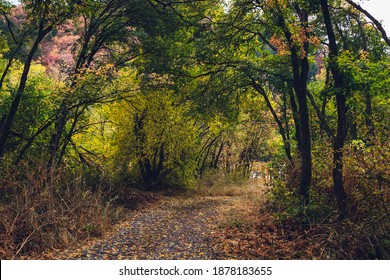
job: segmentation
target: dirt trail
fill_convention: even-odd
[[[228,188],[207,193],[202,193],[202,196],[182,197],[163,197],[157,202],[145,205],[142,209],[134,210],[125,222],[115,225],[111,231],[99,239],[93,238],[84,242],[75,248],[64,250],[54,250],[32,258],[34,259],[72,259],[101,260],[108,259],[119,260],[124,259],[133,260],[182,260],[269,259],[332,259],[332,253],[323,244],[331,239],[332,233],[325,227],[302,228],[293,223],[280,224],[263,206],[265,188],[260,184],[254,184],[244,187]]]
[[[160,203],[149,208],[134,212],[130,219],[116,228],[115,232],[101,240],[96,241],[75,251],[66,253],[60,258],[71,259],[138,259],[147,260],[170,259],[168,260],[183,259],[187,260],[196,259],[206,260],[211,259],[227,259],[232,258],[224,254],[219,234],[230,218],[234,222],[241,219],[234,217],[242,216],[239,211],[248,211],[248,201],[239,196],[232,197],[220,196],[218,197],[194,197],[188,198],[178,197],[165,199]]]

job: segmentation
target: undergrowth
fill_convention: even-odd
[[[113,200],[98,186],[91,186],[86,183],[86,177],[80,173],[71,173],[58,169],[49,171],[45,168],[31,168],[26,165],[21,165],[6,177],[1,179],[0,224],[0,259],[12,259],[25,258],[31,255],[55,248],[65,248],[76,244],[81,240],[93,236],[99,236],[113,224],[125,216],[124,208],[116,206]]]
[[[272,181],[272,186],[268,192],[266,206],[268,211],[272,212],[274,217],[282,232],[295,231],[304,232],[305,238],[314,239],[322,246],[321,255],[315,257],[337,259],[390,259],[390,220],[389,215],[390,197],[389,148],[385,145],[375,145],[367,146],[361,142],[348,145],[344,151],[344,183],[348,198],[348,218],[339,221],[336,201],[332,186],[331,151],[331,147],[322,147],[313,150],[313,161],[314,169],[312,184],[309,194],[310,199],[308,204],[303,205],[297,193],[299,181],[299,173],[297,169],[290,169],[285,179],[275,177]]]

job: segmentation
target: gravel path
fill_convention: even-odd
[[[101,241],[91,245],[87,248],[80,249],[79,253],[73,253],[71,258],[82,259],[134,259],[151,260],[167,259],[171,260],[184,259],[186,260],[197,259],[205,260],[210,259],[226,259],[219,247],[221,242],[215,242],[215,236],[213,233],[217,230],[220,223],[220,219],[231,207],[234,202],[235,198],[220,198],[206,198],[198,199],[190,198],[186,199],[180,198],[173,198],[163,202],[148,209],[137,211],[131,219],[119,227],[115,233]]]

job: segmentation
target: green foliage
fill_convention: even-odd
[[[152,87],[139,92],[129,100],[117,103],[117,107],[112,112],[114,121],[117,125],[113,128],[116,132],[113,141],[115,152],[113,156],[115,160],[113,164],[120,174],[127,174],[134,177],[129,179],[134,182],[140,177],[146,185],[151,185],[155,188],[160,188],[164,185],[193,186],[195,173],[196,129],[194,125],[194,120],[187,116],[187,105],[178,103],[169,89],[156,89]],[[168,82],[165,77],[161,77],[162,82]]]
[[[294,221],[299,223],[298,224],[302,227],[306,228],[318,225],[333,218],[337,210],[336,206],[322,189],[318,187],[312,187],[309,192],[310,200],[308,204],[303,205],[297,195],[295,190],[289,190],[283,181],[276,182],[274,181],[271,189],[268,194],[267,207],[272,211],[273,211],[277,220],[283,223]]]
[[[253,166],[261,162],[271,177],[268,205],[282,223],[295,222],[304,227],[335,221],[336,205],[332,179],[334,153],[342,152],[343,176],[351,223],[343,229],[346,233],[353,228],[363,231],[362,225],[369,225],[367,233],[369,241],[376,240],[374,248],[363,247],[373,256],[383,257],[388,244],[384,215],[389,207],[389,168],[390,64],[388,47],[382,42],[380,35],[360,13],[340,1],[328,1],[338,51],[330,54],[329,35],[319,1],[231,1],[224,7],[221,1],[110,1],[35,1],[22,1],[22,6],[16,8],[4,1],[0,4],[2,11],[0,23],[0,138],[5,135],[4,154],[0,159],[0,175],[10,175],[20,161],[33,170],[46,170],[38,174],[44,185],[45,173],[62,165],[75,179],[79,169],[84,183],[76,184],[84,198],[95,199],[85,188],[99,186],[107,190],[132,185],[149,189],[212,187],[216,185],[239,185],[248,177]],[[52,189],[35,194],[26,182],[31,179],[27,173],[20,172],[17,179],[10,177],[26,197],[43,198],[42,208],[50,208],[41,223],[34,219],[42,214],[34,210],[29,217],[35,222],[21,224],[20,229],[24,238],[54,216],[53,201],[59,202],[56,192],[70,199],[72,193],[58,181]],[[308,202],[304,204],[298,193],[302,168],[304,147],[311,153],[312,173]],[[84,220],[77,221],[82,234],[93,235],[100,232],[100,224],[84,215]],[[347,133],[339,151],[335,147],[335,131]],[[31,206],[11,191],[13,201],[21,210]],[[94,206],[82,201],[89,210],[96,206],[103,213],[100,202]],[[298,146],[304,133],[309,145]],[[306,107],[304,100],[309,103],[308,116],[300,116]],[[238,219],[230,225],[239,228],[244,224]],[[344,114],[340,109],[340,95],[346,106]],[[311,131],[306,133],[299,128],[304,122]],[[335,82],[342,75],[342,86]],[[344,117],[348,120],[344,124],[339,121]],[[375,232],[375,223],[382,229]],[[9,127],[4,126],[11,119]]]

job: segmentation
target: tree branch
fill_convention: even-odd
[[[371,15],[368,11],[364,9],[358,4],[351,0],[346,0],[349,4],[362,13],[366,16],[373,22],[376,27],[381,33],[383,38],[387,44],[389,47],[390,45],[390,39],[387,35],[387,34],[382,25],[378,20]]]

